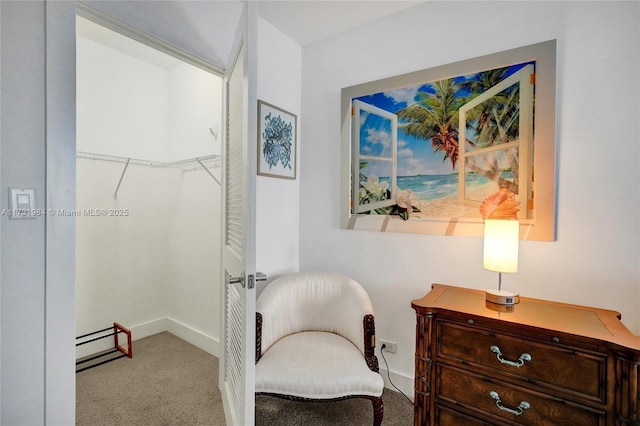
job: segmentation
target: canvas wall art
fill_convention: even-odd
[[[481,236],[484,218],[515,218],[520,221],[522,239],[555,240],[555,40],[342,89],[343,186],[342,223],[345,228],[391,232],[410,232],[452,235]]]

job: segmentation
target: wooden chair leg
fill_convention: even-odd
[[[374,414],[374,418],[373,425],[376,426],[380,426],[382,422],[384,412],[384,408],[382,398],[380,397],[375,398],[375,397],[371,399],[372,401],[373,408]]]

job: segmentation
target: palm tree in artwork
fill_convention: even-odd
[[[482,148],[505,143],[519,139],[519,85],[516,84],[488,99],[468,112],[468,125],[475,133],[475,146]],[[470,169],[487,177],[497,182],[500,187],[505,187],[518,194],[519,169],[517,148],[503,151],[512,172],[513,180],[509,181],[502,178],[496,160],[485,162],[492,165],[483,169],[471,160],[467,165]],[[505,79],[508,68],[499,68],[478,73],[473,79],[460,83],[460,87],[477,96],[493,87]],[[466,100],[471,101],[475,95]]]
[[[443,161],[449,160],[454,170],[458,160],[460,148],[459,131],[459,109],[474,98],[488,90],[505,79],[509,68],[498,68],[477,73],[469,80],[457,82],[453,79],[440,80],[431,84],[432,91],[422,91],[417,93],[417,102],[397,112],[401,130],[406,134],[424,140],[430,140],[434,151],[444,153]],[[519,85],[515,84],[483,102],[479,105],[467,112],[467,126],[473,139],[467,136],[465,143],[466,151],[507,143],[518,139],[519,127]],[[502,150],[512,172],[513,180],[503,178],[497,160],[496,153],[484,154],[482,164],[469,157],[465,167],[496,182],[499,187],[504,187],[518,194],[518,148]]]
[[[468,119],[474,123],[472,127],[476,135],[475,145],[483,147],[494,145],[496,141],[504,143],[518,138],[518,123],[519,113],[518,108],[519,86],[516,85],[492,97],[469,112]],[[475,95],[483,93],[504,80],[508,68],[499,68],[478,73],[475,78],[460,83],[460,87]],[[470,101],[475,96],[466,99]]]
[[[456,165],[459,153],[458,127],[459,123],[459,109],[464,103],[463,99],[457,98],[456,94],[460,87],[452,78],[435,82],[432,86],[436,93],[421,91],[417,95],[419,101],[397,112],[398,117],[401,123],[401,127],[406,134],[425,140],[430,139],[434,152],[443,152],[444,156],[443,161],[450,160],[453,170]]]

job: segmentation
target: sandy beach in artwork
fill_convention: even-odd
[[[478,207],[459,204],[458,199],[458,193],[431,200],[420,200],[417,206],[421,211],[412,213],[411,217],[419,218],[438,217],[454,217],[477,218],[482,218]],[[497,186],[493,181],[489,183],[472,188],[469,192],[473,199],[478,200],[482,200],[494,192],[498,190]]]

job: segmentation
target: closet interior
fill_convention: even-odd
[[[117,322],[130,329],[134,340],[167,330],[217,356],[220,332],[221,145],[222,137],[223,80],[219,75],[166,54],[78,16],[77,25],[77,81],[76,270],[76,336],[105,328]],[[77,348],[78,358],[114,345],[107,340]]]

